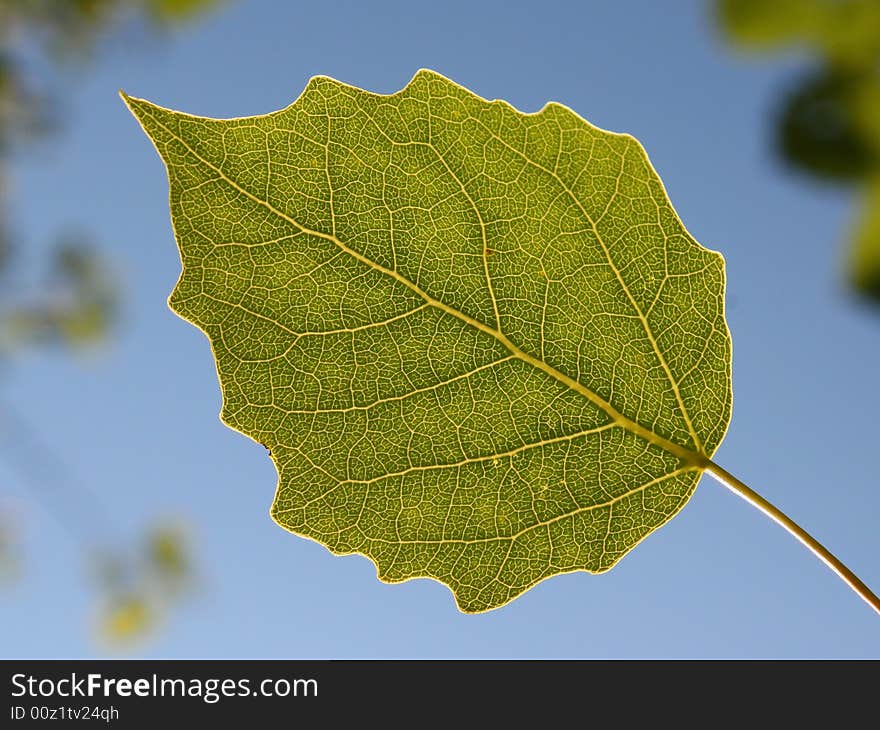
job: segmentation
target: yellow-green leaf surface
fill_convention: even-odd
[[[170,300],[171,309],[204,331],[211,342],[223,391],[222,421],[268,447],[280,475],[271,514],[278,524],[339,554],[360,553],[373,559],[384,582],[429,576],[451,587],[461,611],[475,612],[498,608],[549,576],[574,571],[603,572],[684,506],[727,427],[731,411],[730,340],[723,313],[723,257],[698,245],[683,227],[644,151],[634,138],[597,129],[559,103],[527,115],[500,101],[488,102],[434,72],[420,71],[404,89],[390,96],[370,93],[325,77],[313,78],[295,104],[274,114],[227,120],[198,118],[125,97],[168,167],[172,216],[184,270]]]
[[[850,260],[851,277],[859,291],[880,301],[880,178],[875,178],[866,185],[866,190],[863,196],[862,209],[855,232],[853,249]]]

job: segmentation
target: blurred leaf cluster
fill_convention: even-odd
[[[179,525],[169,522],[155,525],[148,530],[144,539],[136,545],[134,555],[122,555],[118,552],[99,552],[96,557],[97,575],[103,593],[97,629],[102,639],[114,645],[127,644],[142,639],[158,626],[167,611],[192,586],[193,570],[189,557],[190,551],[185,530]]]
[[[41,280],[28,285],[21,249],[7,202],[12,183],[10,161],[38,141],[60,132],[66,69],[81,70],[104,43],[136,25],[164,29],[186,22],[218,4],[221,0],[0,0],[0,362],[27,348],[53,346],[67,349],[104,341],[118,316],[120,300],[118,278],[86,232],[61,231],[52,243]],[[112,524],[75,535],[87,555],[96,556],[96,580],[101,608],[100,634],[109,641],[125,642],[146,635],[193,581],[190,548],[182,528],[168,521],[151,526],[142,540],[129,546],[112,537]],[[38,498],[47,487],[64,490],[69,498],[94,515],[102,511],[96,496],[74,480],[47,443],[39,442],[37,430],[7,408],[0,408],[0,422],[11,438],[6,454]],[[16,576],[21,561],[18,524],[12,510],[0,504],[0,580]]]
[[[105,261],[91,246],[86,235],[62,234],[54,247],[44,281],[32,290],[24,290],[20,287],[6,287],[3,292],[0,320],[0,355],[7,355],[30,345],[57,345],[77,347],[103,340],[114,322],[118,308],[118,293],[114,278]]]
[[[51,70],[74,61],[83,61],[110,31],[141,19],[160,27],[185,20],[214,4],[218,0],[0,0],[0,272],[6,272],[14,263],[15,248],[8,214],[3,205],[9,181],[7,160],[30,143],[59,128],[59,93],[54,87]],[[47,277],[36,293],[7,285],[14,275],[6,275],[0,301],[0,354],[7,354],[25,345],[42,344],[82,345],[100,341],[107,333],[118,311],[115,281],[84,234],[72,241],[69,234],[61,234],[53,249]]]
[[[880,303],[880,0],[720,0],[718,17],[726,34],[743,49],[758,52],[805,51],[812,59],[783,99],[775,121],[776,146],[784,159],[793,166],[817,178],[854,187],[861,196],[861,210],[852,232],[848,265],[851,282],[859,293]]]

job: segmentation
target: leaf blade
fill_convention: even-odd
[[[465,612],[499,607],[547,576],[573,570],[604,571],[683,506],[696,486],[702,461],[716,449],[730,420],[730,342],[723,314],[723,259],[694,242],[678,219],[641,146],[630,137],[596,129],[559,104],[528,116],[501,102],[487,102],[433,72],[422,71],[399,93],[382,97],[318,76],[290,108],[262,117],[220,121],[197,118],[126,99],[168,166],[174,223],[184,269],[169,303],[176,312],[205,331],[211,342],[224,395],[223,422],[270,446],[280,477],[272,516],[285,528],[320,541],[336,553],[361,552],[375,561],[380,578],[395,581],[425,575],[448,584]],[[564,522],[567,537],[552,537]]]

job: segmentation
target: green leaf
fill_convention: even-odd
[[[774,0],[770,2],[763,0],[717,0],[717,13],[720,26],[735,41],[745,47],[765,50],[770,49],[774,50],[815,37],[819,25],[818,16],[822,15],[822,0]]]
[[[854,234],[854,241],[850,258],[850,276],[857,291],[864,296],[876,302],[880,302],[880,179],[874,179],[867,185],[863,196],[862,209]]]
[[[218,5],[221,0],[146,0],[147,8],[157,20],[164,22],[181,21],[189,20],[195,16]]]
[[[142,639],[154,625],[156,618],[152,611],[149,603],[141,595],[135,594],[116,596],[102,608],[98,627],[101,638],[111,644],[123,644]]]
[[[875,88],[875,75],[838,69],[824,69],[819,72],[808,72],[786,99],[779,117],[777,134],[779,150],[787,162],[816,176],[841,181],[859,180],[869,176],[878,167],[878,148],[875,131],[866,123],[873,118],[865,113],[863,100],[867,100],[866,90]]]
[[[29,344],[62,344],[73,347],[83,347],[101,343],[114,324],[118,313],[118,293],[113,276],[99,254],[80,237],[65,237],[60,240],[55,250],[51,273],[35,301],[19,303],[0,313],[0,352],[7,353]]]
[[[718,0],[718,19],[721,27],[733,41],[745,48],[766,51],[776,51],[800,45],[820,53],[832,64],[849,68],[872,66],[880,49],[880,4],[875,0],[746,0]]]
[[[374,561],[383,582],[429,576],[451,587],[460,610],[474,612],[498,608],[549,576],[579,570],[604,572],[683,507],[727,428],[731,409],[730,340],[723,312],[723,257],[698,245],[681,224],[641,146],[634,138],[597,129],[558,103],[526,115],[502,101],[487,102],[436,73],[421,70],[400,93],[375,95],[322,76],[312,79],[296,103],[277,114],[229,120],[198,118],[124,97],[168,166],[172,217],[184,269],[169,306],[205,332],[212,345],[223,395],[222,421],[268,447],[280,475],[271,515],[284,529],[320,542],[337,554],[361,553]]]

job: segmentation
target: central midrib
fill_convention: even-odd
[[[703,468],[711,463],[705,454],[682,446],[656,433],[623,414],[592,390],[543,361],[522,350],[502,332],[483,323],[431,296],[416,284],[398,272],[381,265],[348,246],[336,236],[309,228],[240,185],[218,167],[198,153],[186,141],[160,121],[154,118],[154,122],[164,129],[168,135],[185,147],[195,158],[218,175],[222,180],[251,200],[298,229],[301,233],[329,241],[354,258],[375,270],[394,279],[422,298],[426,303],[493,337],[514,356],[541,371],[580,394],[604,411],[617,424],[646,441],[661,448],[681,460],[683,464]],[[144,101],[127,97],[126,102]]]

